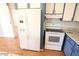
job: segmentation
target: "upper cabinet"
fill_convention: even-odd
[[[65,7],[63,17],[63,21],[72,21],[73,19],[73,18],[75,7],[76,4],[74,3],[75,4],[70,3],[66,3],[68,4],[65,4]]]
[[[63,10],[64,4],[59,3],[57,4],[56,2],[55,7],[55,13],[62,14],[63,12]]]
[[[72,21],[79,21],[79,4],[77,4],[76,7],[75,15],[74,16],[74,20]]]
[[[54,4],[52,3],[46,3],[46,15],[47,13],[52,14],[54,9]]]
[[[63,11],[64,5],[64,3],[60,4],[62,3],[46,3],[46,16],[45,14],[46,18],[53,18],[56,19],[54,18],[58,19],[62,18]]]
[[[79,4],[77,3],[46,3],[46,10],[44,11],[46,11],[45,15],[47,19],[56,19],[64,21],[79,21]]]
[[[63,4],[59,3],[46,3],[46,13],[50,14],[54,14],[63,13],[63,10],[64,4],[62,3]]]

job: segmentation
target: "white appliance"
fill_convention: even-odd
[[[65,33],[63,31],[57,30],[50,30],[50,29],[46,31],[45,38],[45,49],[48,49],[61,51],[62,50],[62,46],[64,38]]]
[[[19,38],[20,44],[20,48],[23,49],[31,50],[36,51],[40,51],[40,40],[41,34],[40,36],[41,32],[41,29],[40,31],[41,27],[41,8],[28,8],[30,9],[26,8],[28,9],[18,9],[17,12],[18,28]]]

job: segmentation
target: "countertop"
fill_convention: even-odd
[[[68,36],[78,44],[79,44],[79,32],[77,31],[69,32],[65,30],[63,30]]]

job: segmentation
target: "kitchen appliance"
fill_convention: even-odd
[[[29,6],[25,9],[24,10],[25,6],[23,8],[22,5],[25,5],[23,4],[19,4],[20,6],[19,5],[20,8],[18,8],[18,6],[17,7],[18,9],[17,10],[16,16],[17,15],[16,17],[17,21],[18,25],[17,23],[18,30],[18,34],[19,38],[20,46],[21,49],[31,50],[35,51],[39,51],[43,50],[43,35],[44,37],[43,31],[44,33],[43,26],[44,18],[43,5],[41,4],[32,4],[28,3],[27,5]],[[22,8],[21,10],[21,6]],[[42,14],[42,18],[41,16]]]
[[[41,28],[40,29],[41,26],[41,18],[40,20],[41,16],[41,13],[40,8],[38,9],[30,9],[22,10],[18,10],[19,14],[18,12],[19,15],[18,18],[20,19],[18,23],[19,24],[18,27],[19,25],[18,30],[19,37],[20,47],[22,49],[24,49],[36,51],[40,51],[40,40],[41,34],[40,36],[41,32],[41,29],[40,31]]]
[[[48,49],[61,51],[62,49],[63,42],[65,33],[61,30],[57,29],[46,29],[45,38],[45,49]]]

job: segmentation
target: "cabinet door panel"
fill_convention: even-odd
[[[77,4],[75,15],[73,22],[74,21],[79,21],[79,4]]]
[[[73,46],[75,45],[75,41],[74,41],[68,36],[66,37],[68,42]]]
[[[40,28],[41,24],[40,26],[41,22],[40,24],[41,20],[40,17],[41,19],[40,14],[40,9],[29,9],[29,12],[28,17],[29,15],[28,20],[28,22],[29,26],[28,24],[29,28],[29,45],[28,43],[29,47],[30,50],[40,51]]]
[[[69,3],[68,2],[65,6],[64,14],[63,17],[63,21],[72,21],[72,19],[75,7],[75,4]]]
[[[64,53],[66,56],[70,56],[71,55],[73,46],[69,43],[67,39],[65,39],[64,49]]]
[[[51,13],[52,15],[54,8],[54,4],[52,3],[46,3],[46,13]]]
[[[73,49],[72,56],[79,56],[79,51],[75,49]]]
[[[55,13],[63,13],[63,9],[64,5],[63,3],[56,3],[55,6]]]
[[[73,49],[72,56],[79,56],[79,45],[77,44],[76,43]]]

